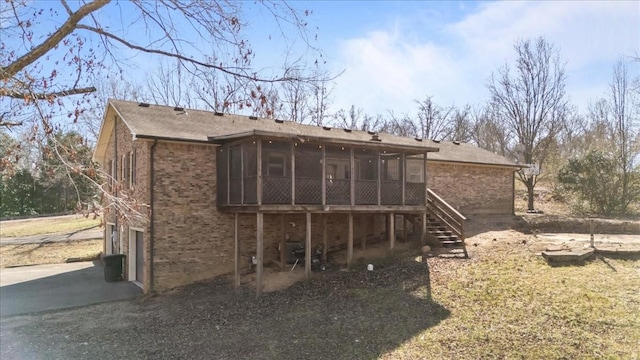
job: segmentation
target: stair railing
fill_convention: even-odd
[[[464,242],[465,237],[464,234],[464,228],[466,217],[464,216],[430,189],[427,189],[427,213],[431,215],[437,219]]]

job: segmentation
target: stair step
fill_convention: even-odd
[[[448,231],[445,227],[433,227],[431,228],[427,228],[428,232],[433,233],[437,232]]]
[[[448,240],[446,241],[440,241],[440,245],[441,243],[443,247],[450,247],[463,246],[464,244],[462,241],[458,240],[456,241]]]
[[[452,231],[446,230],[442,230],[438,229],[440,230],[433,230],[429,231],[432,235],[441,236],[452,236]]]

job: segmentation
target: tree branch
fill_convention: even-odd
[[[86,87],[82,88],[75,88],[67,90],[55,92],[47,93],[43,93],[21,92],[13,90],[9,90],[5,89],[0,90],[0,95],[12,98],[20,99],[24,99],[26,98],[36,100],[47,100],[53,98],[62,97],[81,94],[91,93],[96,91],[96,87]]]
[[[290,81],[299,81],[304,79],[292,77],[282,77],[270,79],[259,78],[254,75],[250,75],[214,64],[204,62],[188,57],[179,54],[157,49],[152,49],[131,43],[122,38],[98,28],[93,27],[81,24],[78,24],[76,28],[91,31],[103,36],[114,40],[122,44],[131,49],[138,50],[147,53],[160,55],[177,59],[203,67],[217,70],[235,77],[266,83],[272,83]]]
[[[79,8],[75,13],[71,14],[63,25],[42,43],[7,66],[0,69],[0,78],[7,79],[11,78],[20,71],[37,60],[60,43],[64,38],[72,33],[78,26],[78,24],[83,18],[108,4],[112,0],[95,0]]]

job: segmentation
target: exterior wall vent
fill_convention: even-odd
[[[348,133],[352,132],[352,129],[348,129],[347,128],[343,129],[343,130]]]
[[[380,142],[382,141],[379,137],[379,135],[375,134],[373,135],[372,136],[371,141],[376,141]]]
[[[150,106],[150,104],[141,102],[141,103],[138,104],[139,107],[144,107],[146,108]]]
[[[184,108],[182,107],[177,107],[177,106],[172,110],[177,111],[184,111]]]
[[[225,115],[221,112],[215,112],[214,115],[217,116],[222,116]]]
[[[323,126],[323,129],[326,130],[331,130],[331,127],[327,126]]]
[[[280,119],[278,119],[273,120],[277,123],[282,123],[285,121]]]
[[[253,120],[257,120],[258,119],[257,116],[249,116],[249,119]]]

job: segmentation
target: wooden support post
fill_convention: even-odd
[[[395,214],[390,212],[389,217],[389,227],[388,231],[390,246],[390,250],[394,250],[395,244]]]
[[[329,216],[325,213],[326,214],[322,214],[322,232],[323,250],[322,259],[325,263],[327,261],[328,241],[327,220],[327,216]]]
[[[226,174],[227,180],[226,178],[227,194],[227,204],[231,204],[231,178],[230,173],[231,165],[230,167],[231,161],[231,148],[230,146],[225,148],[226,152],[227,151],[226,155],[222,155],[227,157],[226,162]]]
[[[311,213],[307,211],[306,216],[306,224],[305,259],[305,277],[308,281],[310,279],[311,271]]]
[[[370,216],[372,220],[375,215],[371,215],[367,214],[368,215],[359,215],[361,216],[360,221],[362,225],[366,229],[363,231],[361,231],[362,237],[362,239],[360,239],[360,246],[364,251],[367,247],[367,236],[368,232],[367,228],[367,224],[366,224],[368,220],[367,216]],[[375,221],[371,221],[371,228],[373,231],[373,229],[375,225]]]
[[[240,254],[239,243],[238,222],[239,214],[235,212],[234,223],[234,242],[235,246],[234,247],[234,285],[236,288],[240,286]]]
[[[421,234],[421,238],[420,245],[423,246],[424,246],[426,242],[427,232],[427,215],[425,211],[424,213],[420,214],[422,215],[422,219],[421,224],[422,222]]]
[[[401,155],[400,165],[401,169],[401,183],[402,181],[401,189],[401,193],[402,199],[401,203],[404,207],[406,199],[405,193],[406,195],[406,157],[404,152],[402,152]]]
[[[350,267],[352,263],[353,259],[353,242],[354,234],[353,217],[353,213],[349,213],[348,216],[348,244],[347,263],[348,267]]]
[[[262,205],[263,192],[262,179],[263,181],[262,166],[262,140],[257,138],[257,171],[256,186],[257,204]]]
[[[284,269],[286,262],[286,255],[285,251],[286,243],[286,227],[285,214],[281,214],[281,230],[282,232],[281,236],[279,249],[280,255],[280,265],[281,269]]]
[[[355,192],[355,157],[354,150],[352,147],[350,150],[350,202],[351,206],[355,206],[355,197],[356,199]]]
[[[427,206],[428,204],[428,188],[427,177],[428,173],[427,168],[427,156],[428,152],[425,152],[423,158],[423,172],[424,192],[424,205]]]
[[[257,213],[257,229],[256,233],[257,243],[256,258],[257,262],[256,267],[256,295],[259,296],[261,295],[263,286],[263,252],[264,248],[263,237],[263,213]]]
[[[325,146],[322,146],[322,172],[321,187],[322,185],[321,193],[322,197],[321,202],[322,200],[322,205],[326,205],[326,151]]]
[[[381,195],[382,177],[381,179],[382,171],[382,165],[380,152],[378,150],[377,155],[377,184],[377,205],[381,205]]]
[[[291,198],[291,204],[295,206],[295,198],[296,196],[295,189],[295,144],[293,141],[291,144]]]
[[[403,241],[406,242],[407,240],[407,219],[406,214],[404,214],[402,215],[403,223]]]
[[[240,203],[243,204],[245,203],[244,195],[245,191],[244,186],[245,186],[244,181],[245,183],[244,164],[244,144],[239,144],[240,150],[240,170],[241,174],[240,181]]]

